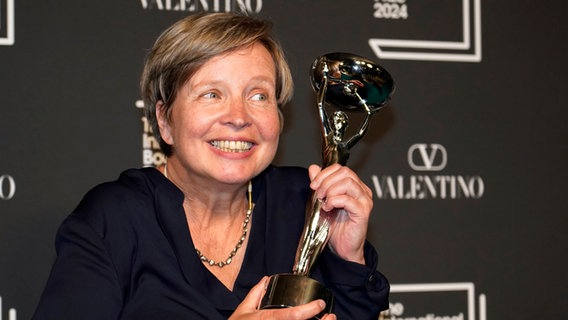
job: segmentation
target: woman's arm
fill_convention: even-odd
[[[54,319],[91,319],[95,320],[106,319],[118,319],[122,308],[122,295],[116,272],[101,238],[86,222],[75,215],[71,215],[63,223],[57,233],[56,242],[57,257],[33,318],[35,320]]]

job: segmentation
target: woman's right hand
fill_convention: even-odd
[[[306,304],[289,308],[275,309],[269,309],[259,310],[258,307],[261,300],[265,292],[268,281],[268,277],[264,277],[258,284],[254,286],[229,319],[230,320],[263,319],[286,320],[304,320],[313,318],[325,308],[325,302],[322,300],[316,300]],[[332,314],[327,314],[320,319],[324,320],[334,320],[337,318]]]

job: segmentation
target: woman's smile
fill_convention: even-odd
[[[214,141],[210,141],[210,144],[215,148],[225,152],[240,153],[250,151],[253,146],[253,143],[246,141],[223,140],[216,140]]]

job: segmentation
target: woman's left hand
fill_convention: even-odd
[[[363,248],[365,243],[370,215],[373,206],[372,191],[358,176],[355,172],[347,167],[338,164],[334,164],[323,169],[316,165],[309,166],[310,186],[315,191],[318,198],[323,201],[321,209],[327,212],[333,212],[336,216],[328,244],[336,254],[345,260],[365,264]]]

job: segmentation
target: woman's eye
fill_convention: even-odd
[[[208,92],[203,95],[204,98],[211,99],[215,99],[219,97],[217,93],[213,92]]]
[[[268,98],[266,94],[263,94],[260,93],[256,94],[252,96],[252,100],[257,101],[264,101],[268,100]]]

